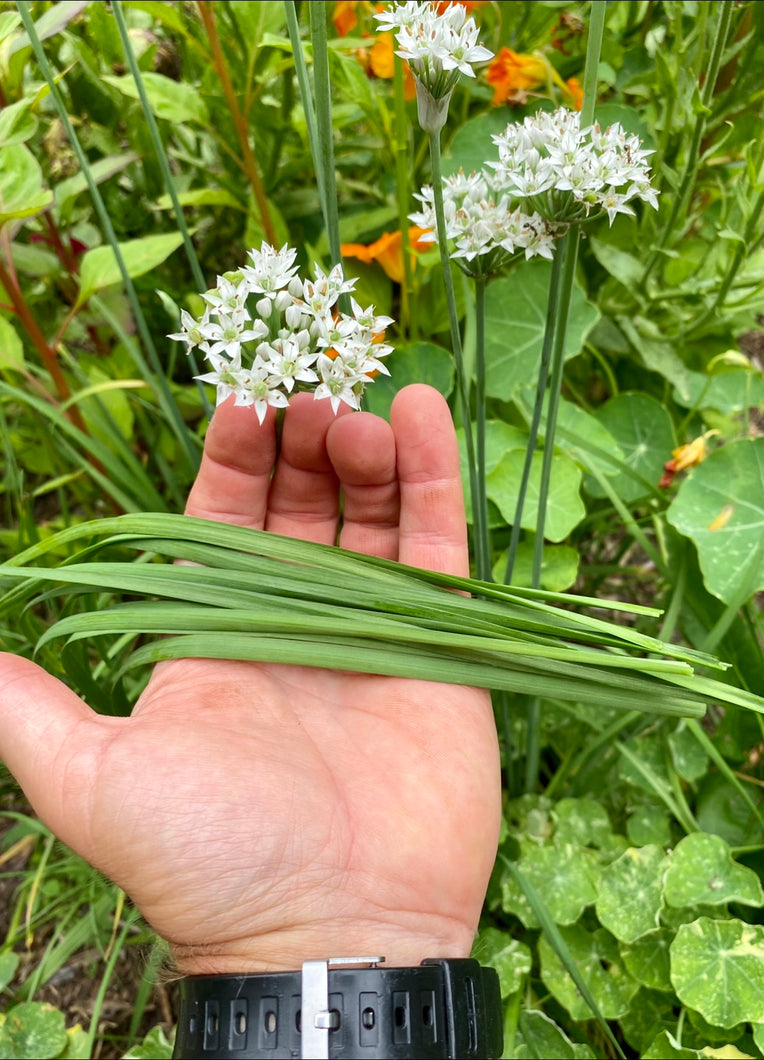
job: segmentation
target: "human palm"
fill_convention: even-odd
[[[475,689],[305,667],[191,659],[160,664],[129,720],[96,716],[57,681],[27,661],[4,655],[0,661],[0,750],[40,814],[61,838],[124,888],[158,932],[169,941],[181,972],[235,972],[298,968],[305,958],[378,953],[396,964],[415,964],[427,956],[465,956],[469,951],[495,852],[499,810],[498,753],[489,697]],[[278,455],[272,420],[260,427],[251,409],[219,408],[208,433],[204,459],[187,512],[331,544],[338,538],[342,546],[452,573],[467,573],[467,553],[456,444],[447,408],[437,393],[419,385],[401,392],[389,424],[363,413],[334,418],[326,404],[298,397],[288,412]]]

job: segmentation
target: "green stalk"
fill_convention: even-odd
[[[178,197],[167,157],[149,101],[141,73],[130,42],[120,0],[114,0],[111,6],[119,33],[126,62],[135,82],[144,117],[153,145],[155,158],[159,165],[165,188],[170,198],[177,226],[182,236],[185,253],[198,291],[204,291],[207,285],[198,260]],[[196,379],[196,385],[200,394],[205,415],[210,418],[213,411],[203,383]],[[193,374],[198,374],[198,368],[193,350],[189,350],[188,354]]]
[[[122,256],[114,229],[97,185],[90,172],[89,163],[67,113],[66,107],[55,76],[49,64],[30,14],[28,0],[19,0],[17,6],[42,74],[49,87],[50,92],[72,148],[75,153],[91,194],[98,217],[117,262],[140,336],[154,374],[150,380],[168,422],[178,439],[182,451],[192,472],[195,473],[198,466],[197,452],[166,378],[132,281]]]
[[[322,203],[332,265],[341,264],[341,258],[337,195],[335,176],[331,96],[330,88],[325,0],[314,0],[309,4],[311,36],[313,47],[314,84],[316,107],[319,158],[315,160],[322,173],[322,186],[324,190],[324,199]]]
[[[492,579],[492,569],[491,562],[492,552],[486,490],[486,375],[485,352],[486,278],[482,276],[475,279],[476,353],[476,433],[477,455],[477,500],[481,507],[480,518],[484,536],[484,548],[478,553],[477,578],[487,581]]]
[[[491,567],[486,525],[483,521],[483,504],[480,496],[475,445],[473,437],[468,382],[465,376],[463,353],[451,264],[446,233],[440,139],[439,132],[433,131],[428,133],[429,141],[437,236],[441,266],[447,302],[450,332],[455,365],[457,387],[461,417],[464,429],[472,508],[475,556],[477,569],[490,571]]]
[[[284,4],[288,31],[292,48],[292,52],[298,86],[304,113],[308,138],[313,162],[320,202],[325,221],[327,214],[323,170],[320,164],[319,136],[309,79],[302,46],[296,7],[294,0],[285,0]]]
[[[735,5],[731,3],[715,4],[719,11],[719,16],[711,54],[705,74],[705,79],[683,175],[673,205],[669,219],[663,224],[658,242],[649,257],[640,282],[640,288],[644,288],[664,249],[673,235],[677,222],[683,218],[686,212],[695,182],[697,164],[704,132],[721,66],[724,49],[727,39]]]
[[[404,73],[403,62],[398,55],[394,55],[394,125],[393,148],[395,159],[396,181],[396,199],[403,260],[404,280],[400,290],[401,307],[400,312],[400,326],[402,334],[407,335],[410,341],[415,341],[417,328],[416,320],[410,312],[410,295],[412,288],[412,268],[408,234],[409,228],[408,212],[409,206],[408,127],[405,105],[404,88]]]

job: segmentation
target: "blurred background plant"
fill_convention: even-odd
[[[314,64],[325,31],[339,241],[358,301],[396,319],[390,373],[366,389],[366,407],[385,415],[396,390],[412,381],[428,381],[448,397],[464,437],[439,255],[410,221],[418,191],[432,180],[427,134],[418,127],[412,76],[368,2],[311,3],[34,2],[0,3],[0,399],[2,560],[84,520],[126,512],[180,511],[198,460],[210,406],[193,377],[200,370],[166,334],[178,331],[181,307],[200,315],[202,293],[263,241],[297,247],[300,267],[329,266],[335,254],[322,203],[312,99]],[[730,666],[723,679],[743,690],[761,691],[763,630],[757,593],[764,589],[763,288],[764,139],[762,127],[764,8],[755,2],[615,1],[607,3],[593,114],[603,127],[618,122],[648,148],[660,207],[592,221],[583,232],[572,290],[540,556],[541,587],[617,599],[661,607],[660,636],[716,655]],[[507,1056],[696,1056],[728,1045],[751,1057],[764,1052],[761,894],[764,730],[756,713],[713,705],[700,723],[552,699],[531,719],[513,696],[498,711],[506,777],[504,837],[475,952],[499,968],[506,998]],[[48,1056],[169,1055],[156,1025],[172,1030],[171,989],[157,985],[151,938],[121,894],[62,849],[30,814],[5,774],[0,785],[0,983],[7,1012],[0,1019],[0,1055],[24,1055],[22,1041],[48,1023]],[[456,84],[441,137],[443,174],[477,171],[500,156],[491,137],[540,110],[581,105],[592,3],[465,3],[493,57]],[[491,569],[503,581],[529,441],[553,265],[532,259],[490,279],[485,288],[485,470]],[[128,675],[112,696],[103,679],[136,644],[128,637],[80,645],[66,657],[48,643],[37,656],[50,670],[75,682],[97,710],[126,712],[144,678]],[[32,606],[0,615],[2,647],[28,655],[56,619],[117,600],[108,592],[69,599],[52,592]],[[543,456],[533,447],[511,581],[531,585]],[[455,268],[453,281],[470,405],[480,339],[472,279]],[[578,995],[561,958],[578,968]],[[699,968],[708,978],[702,995],[693,984]]]

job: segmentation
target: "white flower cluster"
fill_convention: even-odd
[[[487,276],[503,267],[517,254],[524,253],[526,260],[537,255],[553,259],[554,235],[546,221],[537,213],[526,213],[513,207],[511,198],[497,185],[488,170],[467,175],[462,171],[444,179],[444,208],[447,238],[456,245],[451,255],[468,274]],[[423,242],[436,240],[436,223],[433,188],[426,185],[415,197],[422,203],[423,209],[410,215],[410,221],[427,230],[419,239]]]
[[[552,113],[539,112],[522,123],[509,125],[503,133],[492,137],[499,150],[499,162],[490,164],[496,170],[496,183],[513,198],[520,198],[549,221],[559,224],[579,221],[605,211],[611,224],[618,213],[634,214],[629,202],[637,197],[657,209],[657,192],[650,186],[650,172],[645,160],[652,152],[643,149],[637,135],[627,135],[617,122],[603,132],[598,124],[582,129],[578,112],[561,108]]]
[[[465,6],[453,2],[440,14],[438,3],[409,1],[396,4],[374,16],[379,22],[378,31],[394,31],[399,47],[396,54],[407,60],[414,76],[435,100],[448,96],[454,88],[460,73],[474,78],[472,63],[486,61],[494,54],[477,42],[478,30],[473,18],[467,18]]]
[[[291,393],[309,389],[317,399],[328,398],[335,413],[342,402],[357,410],[365,386],[379,372],[390,374],[380,359],[391,353],[393,348],[380,341],[383,332],[393,321],[388,317],[374,315],[374,306],[364,309],[351,297],[352,315],[337,311],[337,300],[354,289],[355,279],[346,280],[339,264],[326,275],[316,264],[314,280],[301,280],[294,264],[297,251],[287,246],[278,251],[263,241],[260,249],[248,252],[252,264],[227,277],[218,277],[217,287],[201,295],[207,305],[200,319],[194,319],[185,309],[181,314],[181,331],[167,337],[187,344],[187,352],[199,347],[213,370],[196,378],[216,385],[218,404],[235,394],[235,405],[253,407],[261,423],[269,406],[286,407]]]

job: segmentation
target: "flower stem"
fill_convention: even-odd
[[[305,118],[307,132],[322,211],[326,218],[326,194],[323,182],[323,172],[320,162],[319,138],[312,95],[300,36],[298,18],[294,0],[285,0],[285,12],[299,92]]]
[[[486,489],[486,375],[485,352],[486,277],[476,277],[475,284],[476,337],[476,434],[477,456],[477,500],[481,507],[480,520],[483,530],[485,546],[480,555],[482,562],[486,564],[484,570],[478,566],[477,577],[482,580],[492,580],[492,553]],[[475,502],[473,498],[473,511]]]
[[[324,196],[322,204],[332,266],[340,264],[341,258],[337,196],[335,174],[331,97],[329,71],[325,0],[315,0],[309,6],[311,36],[313,47],[314,84],[319,156],[314,160],[321,171]]]
[[[440,144],[440,133],[434,131],[429,133],[429,140],[438,245],[448,310],[449,324],[455,366],[457,387],[461,416],[464,429],[472,508],[475,558],[477,570],[490,570],[490,554],[487,541],[487,528],[483,523],[483,506],[479,492],[478,476],[469,399],[468,381],[465,377],[464,363],[450,256],[447,243]]]
[[[404,279],[400,291],[401,304],[400,313],[400,331],[412,341],[416,339],[416,321],[410,311],[410,295],[412,288],[412,267],[408,234],[409,186],[408,143],[408,124],[405,107],[403,59],[394,54],[394,125],[393,146],[396,170],[396,191],[399,227],[401,234],[401,248],[403,261]]]

